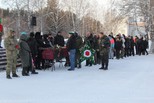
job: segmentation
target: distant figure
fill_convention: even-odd
[[[148,55],[149,54],[147,50],[149,46],[148,44],[148,40],[145,39],[147,38],[143,38],[143,54],[147,53],[145,54]]]
[[[56,54],[58,53],[57,58],[56,56],[56,61],[57,61],[61,60],[64,56],[66,60],[65,65],[66,66],[70,66],[69,56],[65,54],[68,54],[61,49],[62,48],[65,46],[64,36],[63,38],[62,31],[61,32],[60,30],[54,38],[54,46],[60,50],[56,51],[55,55]]]
[[[61,33],[61,32],[60,30],[54,38],[54,45],[64,47],[65,41],[64,43],[64,38]]]
[[[122,53],[122,47],[123,49],[122,44],[123,44],[120,36],[118,35],[116,36],[115,45],[116,55],[116,59],[120,59],[121,51]]]
[[[71,71],[75,70],[75,61],[76,47],[76,37],[74,32],[70,32],[72,33],[68,33],[70,34],[70,38],[68,40],[67,45],[66,45],[69,53],[70,61],[71,66],[70,69],[67,70]]]
[[[90,48],[94,49],[94,38],[92,33],[88,32],[86,35],[84,42],[84,44],[89,46]],[[92,66],[92,62],[89,58],[87,61],[86,59],[86,66]]]
[[[44,51],[41,48],[45,48],[45,44],[43,43],[43,40],[40,32],[37,32],[35,33],[35,38],[37,43],[37,51],[38,51],[38,54],[36,58],[36,69],[41,70],[44,68],[44,61],[42,57],[42,52]],[[43,64],[41,65],[41,64]],[[42,66],[42,67],[41,67]]]
[[[32,64],[31,51],[27,42],[28,39],[27,34],[26,32],[22,32],[20,38],[20,53],[19,51],[20,55],[23,69],[22,72],[22,76],[29,76],[29,72],[32,68],[31,67]]]
[[[99,46],[101,59],[102,63],[102,67],[98,69],[108,70],[109,56],[109,55],[110,41],[108,37],[102,32],[99,34],[100,39]]]
[[[75,31],[76,41],[76,66],[77,68],[81,68],[81,63],[80,59],[81,55],[80,50],[81,49],[83,45],[83,41],[81,36],[77,33]]]
[[[108,37],[110,41],[110,46],[109,57],[110,59],[114,59],[114,49],[115,43],[114,39],[110,34]]]
[[[99,45],[99,35],[94,35],[94,48],[93,48],[95,51],[94,58],[95,62],[94,65],[100,64],[100,60],[101,62],[100,58]]]
[[[38,56],[37,43],[35,37],[34,39],[34,34],[32,31],[30,34],[30,37],[29,37],[27,42],[30,48],[33,61],[35,67],[34,68],[31,64],[32,72],[32,74],[37,74],[39,73],[35,71],[36,67],[35,69],[36,65],[36,57]]]
[[[6,49],[6,56],[7,60],[6,73],[6,78],[8,79],[12,79],[10,75],[11,70],[12,68],[12,77],[19,77],[16,73],[17,58],[18,51],[19,47],[17,40],[15,36],[15,31],[11,30],[8,32],[8,34],[4,41],[4,45]]]

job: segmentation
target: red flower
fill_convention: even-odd
[[[89,50],[88,52],[87,50],[85,53],[86,56],[89,56],[90,54]]]

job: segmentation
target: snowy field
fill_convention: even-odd
[[[121,60],[110,60],[110,65],[108,71],[99,70],[99,65],[94,66],[90,67],[86,67],[82,63],[83,69],[77,69],[74,71],[67,71],[68,68],[63,68],[58,66],[59,64],[56,65],[56,71],[52,72],[49,70],[43,71],[39,71],[39,75],[33,75],[26,77],[21,76],[21,69],[16,73],[20,75],[20,78],[14,78],[11,80],[6,79],[5,72],[0,72],[0,103],[154,103],[154,55],[150,55],[146,56],[139,56],[131,57]]]

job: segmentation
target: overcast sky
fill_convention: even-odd
[[[103,6],[107,6],[110,0],[90,0],[94,2],[97,1],[99,5]],[[2,0],[0,0],[0,8],[5,8],[7,7],[3,4]]]

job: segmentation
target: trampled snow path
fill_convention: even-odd
[[[33,75],[26,77],[21,76],[21,72],[20,69],[18,73],[20,76],[20,78],[14,78],[11,80],[7,80],[5,77],[5,72],[0,72],[0,103],[154,103],[154,55],[150,55],[146,56],[139,56],[131,57],[121,60],[110,60],[110,65],[108,71],[98,70],[100,66],[98,65],[90,67],[86,67],[82,63],[83,69],[77,69],[74,71],[67,71],[68,68],[60,68],[56,65],[56,71],[52,72],[48,70],[46,71],[39,71],[39,75]]]

